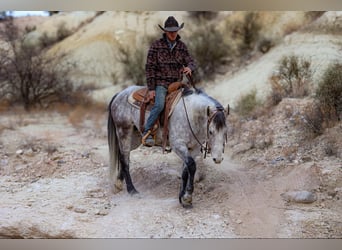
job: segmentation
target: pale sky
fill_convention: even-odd
[[[49,14],[47,12],[43,11],[12,11],[12,15],[15,16],[28,16],[28,15],[32,16],[37,15],[44,16],[48,16]]]

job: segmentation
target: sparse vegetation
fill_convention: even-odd
[[[242,95],[238,101],[235,109],[238,114],[244,117],[246,117],[251,116],[253,111],[259,106],[262,105],[261,101],[257,99],[256,93],[257,94],[256,90],[253,90],[248,93],[244,95]]]
[[[240,56],[242,56],[246,55],[252,51],[256,45],[260,37],[260,32],[261,26],[259,22],[259,17],[257,12],[246,12],[244,16],[243,21],[239,21],[234,24],[233,23],[232,35],[233,39],[237,39],[239,43],[238,48]]]
[[[144,85],[145,83],[145,71],[146,53],[146,48],[143,46],[138,47],[134,48],[120,44],[118,48],[119,52],[117,58],[119,61],[123,66],[123,70],[124,76],[128,79],[132,80],[134,84],[139,85]],[[116,78],[116,74],[111,77]]]
[[[230,46],[224,41],[223,36],[216,28],[214,24],[207,24],[203,22],[202,24],[187,37],[187,43],[190,52],[193,56],[197,64],[198,68],[197,73],[197,77],[204,80],[213,79],[216,74],[220,72],[220,68],[228,63],[229,58],[232,53]]]
[[[316,91],[316,96],[323,111],[323,114],[326,119],[332,121],[341,120],[342,110],[342,64],[336,63],[328,67],[321,80]]]
[[[41,47],[46,48],[51,46],[61,41],[72,34],[72,31],[67,28],[65,22],[61,22],[58,26],[56,33],[56,35],[54,36],[45,31],[40,37],[39,39],[40,45]]]
[[[285,97],[292,97],[296,98],[308,96],[310,94],[311,82],[312,78],[311,65],[310,61],[299,57],[294,55],[290,56],[284,56],[280,61],[276,73],[271,76],[270,81],[271,86],[272,90],[270,99],[273,105],[277,104]]]
[[[210,20],[216,17],[218,13],[213,11],[189,11],[189,13],[190,17],[191,17],[198,20],[207,19],[205,20]]]
[[[61,54],[49,55],[45,54],[45,50],[40,46],[26,43],[25,36],[20,33],[18,27],[14,25],[12,19],[5,22],[0,31],[3,38],[7,45],[0,48],[0,97],[5,98],[13,103],[21,103],[27,111],[38,105],[42,107],[46,106],[53,102],[64,101],[68,101],[73,91],[73,87],[69,79],[70,71],[75,68],[75,64],[65,60],[65,55]]]
[[[314,137],[322,134],[324,130],[323,125],[323,115],[321,110],[318,104],[314,103],[313,105],[305,107],[304,114],[302,117],[303,126],[306,133],[309,137],[313,136]]]
[[[64,39],[72,34],[72,31],[68,29],[65,22],[60,22],[62,23],[59,23],[56,34],[56,41],[60,41]]]

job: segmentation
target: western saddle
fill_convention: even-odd
[[[188,85],[185,83],[179,82],[175,82],[170,84],[168,88],[168,92],[166,96],[165,102],[165,106],[164,111],[160,114],[159,119],[157,119],[154,129],[150,132],[155,138],[158,126],[163,127],[162,142],[163,152],[165,152],[168,141],[168,122],[171,115],[182,94],[182,88]],[[145,117],[146,110],[151,110],[154,104],[154,99],[149,99],[148,94],[148,88],[144,87],[132,93],[129,98],[129,102],[135,107],[140,109],[139,129],[141,133],[144,131]],[[143,143],[144,138],[142,138]]]

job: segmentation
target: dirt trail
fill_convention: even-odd
[[[82,122],[71,125],[72,117],[53,112],[24,115],[1,115],[1,122],[3,129],[0,142],[1,151],[0,174],[0,237],[49,238],[195,238],[268,238],[313,236],[303,234],[304,222],[309,222],[311,217],[325,213],[336,222],[336,231],[340,228],[338,212],[329,214],[329,210],[323,210],[311,204],[300,207],[289,207],[279,195],[296,182],[295,177],[289,182],[288,177],[298,174],[297,170],[278,171],[260,166],[256,167],[234,163],[227,154],[224,161],[220,165],[216,165],[209,159],[204,160],[207,166],[206,177],[202,182],[196,184],[192,209],[185,209],[180,206],[178,200],[181,166],[179,159],[172,153],[163,155],[158,147],[149,148],[141,147],[133,152],[131,158],[131,168],[133,181],[140,194],[132,197],[125,191],[115,195],[109,192],[108,177],[106,130],[105,122],[95,122],[107,120],[104,113],[95,118],[90,117]],[[334,231],[333,236],[339,233]]]

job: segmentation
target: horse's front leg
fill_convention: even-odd
[[[179,198],[180,203],[186,208],[192,207],[192,195],[194,188],[194,180],[196,169],[196,164],[193,158],[191,157],[187,157],[186,162],[185,160],[182,176],[182,183]]]
[[[195,179],[195,183],[197,183],[205,179],[206,175],[205,170],[205,166],[203,161],[203,157],[200,153],[200,155],[199,155],[194,156],[194,157],[196,164],[196,170]]]

